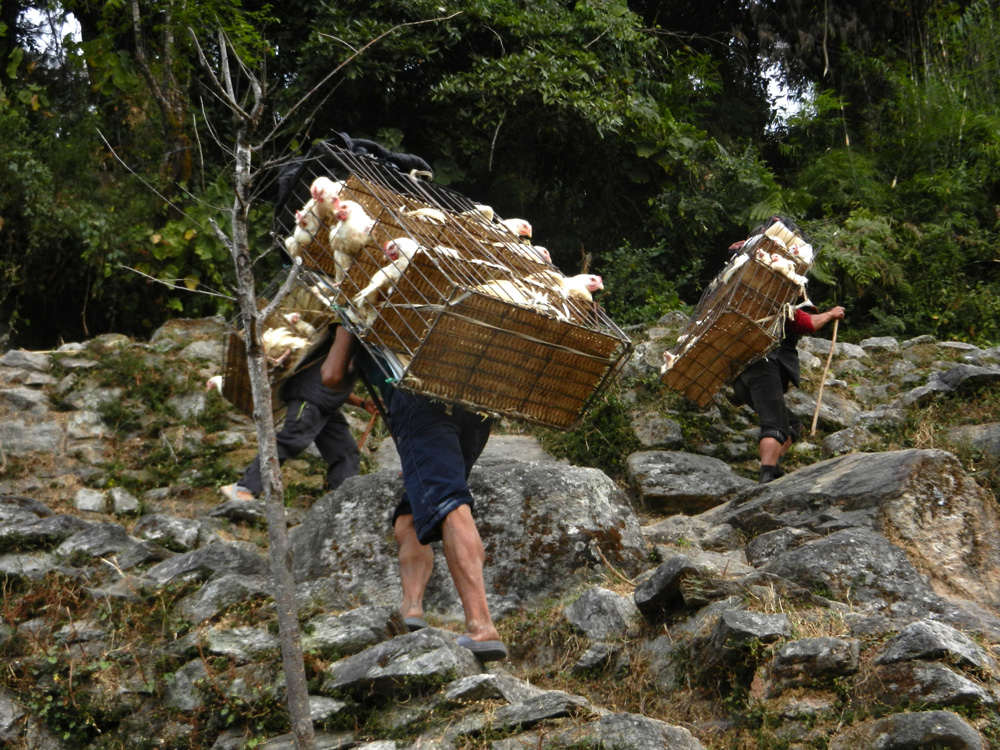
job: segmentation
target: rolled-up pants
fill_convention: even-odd
[[[434,401],[422,395],[394,390],[388,405],[390,427],[401,461],[405,492],[393,515],[393,524],[399,516],[412,513],[418,538],[423,545],[441,539],[441,522],[453,511],[463,504],[474,505],[467,481],[473,465],[485,448],[493,421],[461,408]]]
[[[752,364],[738,376],[733,385],[734,392],[738,399],[749,406],[757,413],[760,426],[760,438],[771,437],[783,444],[790,436],[794,442],[800,438],[802,426],[797,417],[788,410],[784,400],[784,394],[787,389],[789,381],[785,371],[778,362],[764,358]]]

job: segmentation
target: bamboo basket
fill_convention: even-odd
[[[804,275],[811,266],[811,259],[795,253],[795,249],[805,246],[812,247],[791,220],[775,217],[765,227],[763,233],[750,238],[705,291],[689,321],[679,335],[677,344],[669,351],[661,376],[662,383],[701,407],[706,406],[723,386],[730,384],[748,365],[765,356],[780,343],[792,305],[805,296]],[[776,255],[792,264],[799,279],[790,278],[767,264],[764,259]]]
[[[312,289],[319,289],[318,280],[310,274],[305,274],[284,299],[279,307],[264,321],[262,332],[287,325],[283,315],[293,312],[298,312],[303,320],[314,328],[315,332],[306,339],[306,345],[293,351],[279,365],[269,365],[268,374],[272,398],[272,410],[277,421],[284,415],[285,405],[279,394],[282,384],[292,375],[324,344],[330,334],[329,327],[337,318],[336,313],[330,309],[329,302]],[[224,338],[222,395],[240,411],[248,416],[253,416],[253,401],[248,366],[247,346],[241,320],[237,317],[230,324]],[[287,278],[288,270],[278,274],[258,297],[258,309],[266,307]]]
[[[476,410],[558,429],[572,429],[620,372],[633,345],[597,303],[561,293],[552,280],[562,274],[546,260],[547,252],[504,228],[497,217],[464,196],[403,173],[376,160],[331,147],[340,169],[309,174],[308,180],[322,174],[344,182],[339,198],[359,203],[374,221],[370,242],[343,268],[338,268],[333,250],[337,224],[321,226],[307,247],[298,249],[304,265],[320,279],[335,311],[384,366],[383,377],[397,387]],[[422,246],[396,281],[386,285],[367,303],[357,298],[389,261],[382,248],[385,242],[407,237]]]

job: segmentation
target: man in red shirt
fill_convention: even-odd
[[[759,448],[760,462],[759,483],[766,483],[784,475],[778,463],[794,441],[800,438],[802,426],[796,416],[789,411],[784,401],[784,395],[790,384],[800,386],[800,371],[797,344],[801,335],[815,332],[832,320],[842,320],[845,316],[844,307],[836,306],[821,314],[810,302],[806,301],[793,310],[794,316],[785,324],[785,334],[778,347],[763,358],[749,365],[735,380],[733,387],[737,402],[747,404],[757,413],[760,424]]]

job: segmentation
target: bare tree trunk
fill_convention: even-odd
[[[284,511],[284,488],[278,460],[271,394],[265,357],[261,345],[261,326],[294,283],[299,266],[294,266],[285,284],[265,310],[258,310],[249,244],[247,222],[250,205],[249,195],[254,173],[252,140],[259,124],[264,102],[263,88],[257,80],[250,79],[255,99],[253,108],[245,110],[237,104],[228,67],[225,43],[220,34],[223,82],[218,81],[198,47],[203,66],[212,74],[212,79],[224,101],[228,102],[238,123],[234,153],[234,178],[235,196],[232,212],[232,237],[230,241],[216,226],[216,232],[229,248],[235,263],[237,278],[237,296],[242,317],[265,497],[269,542],[269,556],[285,677],[287,703],[297,750],[314,750],[315,738],[310,712],[308,690],[301,646],[301,637],[292,571],[292,559]]]
[[[246,205],[241,194],[240,162],[249,164],[250,149],[247,143],[237,143],[237,197],[233,212],[233,249],[238,281],[238,295],[247,345],[249,370],[268,524],[269,555],[285,676],[287,700],[297,750],[312,750],[315,743],[301,645],[301,637],[292,571],[292,556],[287,532],[284,508],[284,487],[277,454],[275,427],[271,407],[272,399],[265,358],[260,342],[260,324],[263,319],[257,309],[251,260],[249,255],[246,222]]]

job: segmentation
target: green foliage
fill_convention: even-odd
[[[0,237],[0,331],[19,344],[47,346],[109,330],[144,333],[170,315],[229,314],[229,302],[197,292],[222,292],[232,285],[232,261],[210,226],[224,227],[233,199],[229,182],[228,111],[203,92],[189,27],[196,29],[211,65],[221,62],[214,29],[222,30],[250,69],[267,62],[273,121],[280,122],[279,137],[258,154],[270,158],[336,129],[423,155],[433,163],[438,180],[496,208],[501,215],[527,217],[561,269],[590,265],[607,279],[606,305],[621,322],[651,321],[663,308],[693,302],[724,261],[725,247],[766,216],[780,211],[819,229],[825,244],[811,293],[848,305],[853,327],[985,341],[995,337],[1000,189],[998,7],[987,0],[882,10],[831,8],[821,21],[784,5],[760,14],[735,3],[692,12],[667,4],[520,2],[516,0],[463,0],[453,3],[359,0],[303,6],[278,18],[271,8],[216,1],[168,8],[141,2],[143,51],[136,48],[129,7],[118,2],[97,6],[72,0],[56,11],[75,12],[86,28],[83,37],[49,49],[27,27],[7,29],[3,48],[4,86],[0,91],[0,201],[5,222]],[[803,97],[801,110],[785,122],[768,128],[765,67],[772,62]],[[254,251],[263,258],[269,247],[266,184],[251,213]],[[275,254],[256,266],[263,276],[275,270]],[[801,40],[830,32],[822,50]],[[190,159],[190,171],[170,169],[176,159]],[[741,29],[732,38],[717,29]]]
[[[164,292],[167,309],[195,317],[201,314],[232,312],[232,304],[215,299],[205,302],[189,292],[220,292],[235,285],[235,273],[230,252],[212,229],[212,221],[225,231],[228,226],[228,204],[232,202],[233,191],[225,176],[219,176],[200,196],[184,204],[182,218],[170,218],[155,229],[149,225],[136,227],[132,236],[137,257],[134,263],[135,271],[159,279],[175,290],[171,295]],[[253,246],[266,248],[270,244],[267,235],[271,212],[260,205],[250,216],[251,226],[256,228]],[[105,273],[122,273],[122,269],[109,269]]]
[[[615,251],[609,253],[595,270],[601,273],[606,289],[611,290],[599,300],[615,321],[621,325],[652,323],[668,311],[683,307],[677,290],[691,278],[691,268],[669,268],[666,244],[662,242],[652,247],[636,248],[627,243]]]
[[[124,399],[143,405],[155,412],[163,409],[168,398],[174,393],[175,384],[168,373],[158,372],[151,357],[143,356],[143,352],[135,347],[126,347],[104,354],[100,360],[101,385],[126,389]],[[162,367],[162,360],[155,363]]]
[[[609,392],[588,411],[579,427],[571,431],[560,432],[547,429],[539,429],[537,433],[542,446],[554,456],[568,459],[572,464],[599,468],[611,477],[620,478],[626,474],[626,457],[641,447],[631,427],[628,410],[613,391]]]

